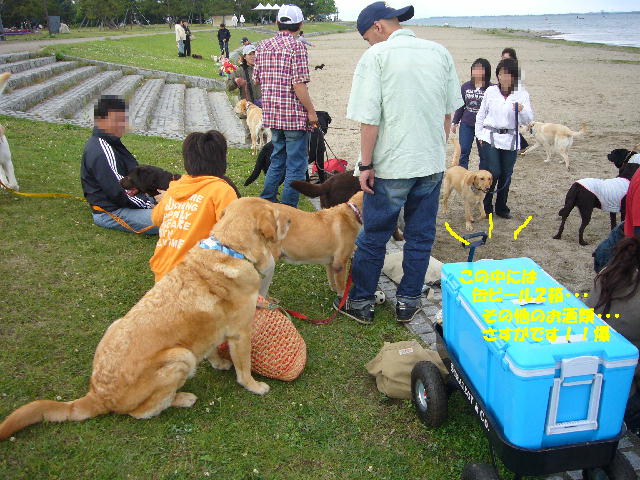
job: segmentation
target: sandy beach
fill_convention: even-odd
[[[493,236],[486,245],[476,252],[476,259],[530,257],[571,291],[589,289],[594,276],[591,252],[609,233],[609,214],[595,210],[584,235],[589,246],[580,246],[578,242],[579,213],[574,209],[568,220],[561,240],[552,239],[559,225],[558,210],[563,206],[566,192],[574,181],[585,177],[610,178],[617,176],[617,170],[605,157],[613,148],[629,148],[640,142],[640,97],[636,96],[640,82],[638,64],[625,62],[640,61],[640,54],[590,47],[541,42],[525,38],[516,39],[484,34],[468,29],[421,27],[409,27],[420,37],[440,43],[450,50],[461,82],[468,80],[471,62],[478,57],[488,58],[494,71],[502,49],[508,46],[516,49],[524,75],[524,84],[529,93],[537,121],[563,124],[578,131],[582,122],[588,123],[588,135],[575,139],[570,155],[571,168],[568,172],[558,156],[544,164],[545,152],[541,147],[528,156],[518,156],[508,200],[514,219],[495,218]],[[369,45],[355,32],[312,38],[316,47],[309,49],[311,76],[310,92],[317,109],[328,111],[334,119],[326,139],[337,156],[355,163],[359,149],[359,126],[345,117],[353,72],[358,60]],[[460,243],[448,234],[444,226],[446,220],[457,233],[465,234],[462,202],[453,197],[449,215],[445,218],[439,213],[437,236],[432,255],[445,262],[463,261],[467,256]],[[530,215],[532,220],[515,241],[512,234]],[[470,168],[477,169],[478,155],[473,147]],[[488,229],[488,223],[476,223],[477,230]],[[313,65],[326,64],[323,70],[314,70]],[[448,145],[448,161],[454,148]]]

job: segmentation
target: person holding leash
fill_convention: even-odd
[[[371,46],[362,56],[355,69],[346,117],[361,124],[361,149],[357,172],[364,195],[363,212],[363,230],[356,240],[357,248],[352,264],[353,286],[343,307],[339,309],[340,299],[335,299],[334,308],[363,325],[373,323],[375,293],[386,253],[386,244],[394,231],[400,211],[404,206],[405,238],[402,279],[397,290],[396,317],[398,322],[409,322],[421,307],[422,289],[436,230],[435,226],[441,184],[445,167],[446,138],[450,130],[452,113],[463,105],[458,77],[452,57],[442,45],[418,38],[411,30],[402,28],[400,23],[413,17],[415,9],[411,6],[395,10],[380,1],[363,8],[357,19],[357,30]]]
[[[217,38],[218,38],[221,55],[229,59],[229,41],[231,37],[230,31],[226,28],[225,23],[221,24],[217,33]]]
[[[484,208],[487,215],[494,212],[493,196],[496,192],[495,212],[497,216],[507,219],[513,218],[507,203],[513,170],[519,147],[519,125],[526,125],[532,121],[534,117],[530,102],[529,95],[525,90],[516,88],[518,84],[518,62],[509,58],[500,61],[496,69],[498,84],[487,88],[480,107],[476,117],[475,135],[480,141],[484,169],[489,170],[493,177],[493,181],[490,192],[485,195],[484,202]]]

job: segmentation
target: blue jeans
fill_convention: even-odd
[[[469,158],[475,136],[475,130],[474,126],[471,126],[464,123],[460,122],[459,127],[459,140],[461,151],[459,165],[467,169],[468,169]],[[483,169],[482,154],[479,141],[476,138],[476,144],[480,157],[480,169]]]
[[[270,159],[271,163],[266,175],[263,190],[260,197],[277,203],[278,188],[284,177],[284,184],[280,202],[297,208],[300,193],[291,187],[291,181],[296,180],[305,180],[308,166],[308,145],[309,135],[307,131],[301,130],[293,130],[271,129],[273,149]]]
[[[151,216],[152,209],[136,209],[122,208],[109,212],[121,219],[134,229],[138,231],[152,225]],[[93,219],[95,224],[100,227],[134,233],[121,225],[106,213],[93,213]],[[145,231],[144,234],[151,235],[158,235],[158,226]]]
[[[481,158],[483,158],[483,168],[491,172],[493,179],[491,190],[497,189],[495,208],[495,212],[499,215],[507,215],[510,211],[507,203],[513,169],[517,158],[517,151],[497,149],[487,142],[482,142],[481,147]],[[493,193],[485,194],[484,203],[484,209],[487,214],[494,212],[493,203]]]
[[[615,247],[620,240],[624,238],[624,222],[621,222],[612,230],[607,238],[598,245],[592,255],[594,258],[594,269],[597,274],[609,263],[615,252]]]
[[[185,52],[184,46],[184,42],[183,40],[179,40],[178,43],[178,53],[180,56],[184,56]]]
[[[396,298],[412,306],[419,304],[436,230],[436,219],[443,173],[441,172],[425,177],[402,179],[387,179],[375,178],[373,195],[365,193],[363,208],[363,229],[356,240],[357,248],[353,262],[352,271],[353,286],[348,297],[355,308],[360,308],[373,302],[385,256],[387,243],[396,227],[399,211],[404,206],[405,227],[404,231],[405,241],[403,259],[403,276],[398,288]]]

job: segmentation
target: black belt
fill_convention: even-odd
[[[511,130],[509,129],[495,129],[494,132],[500,134],[506,134],[511,132]]]

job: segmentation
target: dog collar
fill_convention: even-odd
[[[232,257],[241,259],[245,259],[245,256],[231,248],[223,245],[212,236],[208,238],[203,240],[198,243],[198,246],[203,249],[216,250],[220,251]]]
[[[356,216],[359,223],[362,224],[363,224],[363,222],[362,215],[360,210],[356,205],[351,202],[347,202],[347,204],[352,210]]]
[[[483,190],[476,187],[475,184],[472,184],[471,186],[471,190],[474,192],[480,192],[487,193],[487,190]]]

